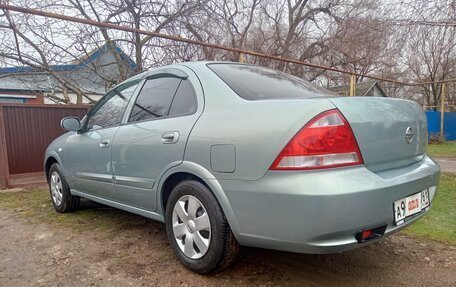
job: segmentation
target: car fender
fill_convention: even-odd
[[[200,178],[209,188],[213,193],[220,205],[230,225],[232,231],[235,236],[239,233],[239,229],[238,224],[233,211],[227,197],[218,180],[214,176],[211,172],[204,167],[196,163],[187,161],[183,161],[181,164],[170,168],[161,176],[157,188],[157,202],[163,202],[163,185],[166,180],[167,179],[174,174],[182,172],[188,173]],[[161,204],[157,204],[157,213],[164,214],[164,211]]]
[[[45,159],[43,165],[44,163],[44,169],[46,173],[46,163],[51,157],[55,159],[59,165],[63,173],[64,173],[65,177],[67,176],[64,165],[62,164],[62,160],[58,153],[56,151],[52,150],[47,152],[46,153]]]

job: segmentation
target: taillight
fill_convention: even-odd
[[[271,170],[306,170],[346,166],[362,164],[363,160],[356,140],[350,126],[345,118],[337,109],[333,109],[320,114],[313,119],[300,130],[290,141],[285,147],[270,167]]]

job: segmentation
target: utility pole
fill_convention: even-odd
[[[239,53],[239,61],[240,63],[244,63],[244,53]]]
[[[445,107],[445,92],[446,84],[444,81],[441,85],[441,104],[440,113],[441,111],[440,118],[440,139],[442,140],[446,139],[444,137],[444,121],[445,115],[444,117]]]
[[[350,76],[350,85],[349,96],[355,96],[356,90],[355,83],[356,85],[356,75],[352,74]]]

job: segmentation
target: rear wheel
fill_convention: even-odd
[[[69,212],[76,210],[79,206],[80,202],[80,197],[71,195],[69,187],[58,164],[54,163],[51,167],[49,171],[49,178],[48,180],[49,184],[49,188],[52,202],[55,210],[62,213]]]
[[[206,186],[199,182],[191,180],[187,180],[178,184],[171,193],[166,206],[166,227],[168,238],[176,255],[183,265],[192,270],[198,273],[203,274],[222,269],[230,264],[236,258],[239,248],[239,246],[232,232],[220,206],[212,193]]]

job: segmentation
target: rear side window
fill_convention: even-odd
[[[197,100],[193,89],[191,85],[188,80],[182,80],[172,102],[169,113],[169,116],[173,116],[188,115],[193,114],[197,109]]]
[[[267,68],[252,65],[229,63],[215,63],[206,65],[216,74],[235,92],[241,97],[247,100],[291,99],[310,98],[334,95],[332,93],[307,81],[279,71]]]
[[[129,122],[133,122],[163,117],[167,115],[172,101],[181,80],[179,78],[169,77],[163,77],[161,78],[150,79],[146,81],[137,98],[129,118]]]

